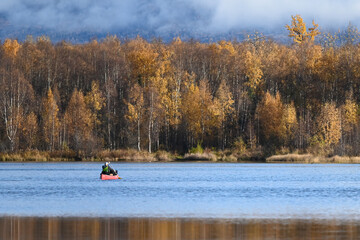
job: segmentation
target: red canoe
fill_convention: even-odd
[[[114,175],[100,174],[100,179],[103,180],[108,180],[121,179],[118,175]]]

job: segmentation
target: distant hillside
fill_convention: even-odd
[[[179,26],[175,26],[162,30],[148,29],[141,26],[137,26],[109,31],[103,31],[100,29],[97,31],[89,31],[87,30],[70,32],[58,31],[35,26],[30,27],[16,26],[9,24],[5,19],[0,17],[0,38],[2,41],[7,38],[16,39],[23,41],[30,35],[35,38],[45,35],[49,37],[54,42],[66,41],[74,43],[85,43],[91,41],[92,39],[96,39],[100,40],[105,38],[109,35],[116,35],[118,38],[123,40],[128,39],[134,39],[138,35],[149,41],[153,40],[155,38],[159,38],[166,42],[171,42],[174,38],[179,37],[184,40],[194,39],[201,42],[215,42],[221,40],[231,40],[242,41],[255,32],[258,31],[262,33],[267,37],[269,37],[279,42],[284,42],[288,40],[287,34],[284,28],[276,32],[271,32],[265,29],[261,30],[249,29],[243,29],[233,30],[226,33],[212,33],[204,32],[200,29],[196,30],[190,30]]]

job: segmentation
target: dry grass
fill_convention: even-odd
[[[318,156],[310,154],[287,154],[283,155],[275,155],[267,158],[265,162],[272,163],[360,163],[360,157],[338,156],[327,157],[323,156]]]
[[[183,159],[185,160],[194,161],[217,161],[217,156],[211,152],[205,152],[203,153],[189,153],[185,154]]]
[[[225,154],[227,155],[221,155],[218,157],[218,161],[227,162],[238,162],[238,158],[233,154],[228,154],[230,155]]]
[[[55,151],[49,152],[45,151],[31,150],[13,153],[0,153],[0,161],[6,162],[8,161],[25,162],[32,161],[30,162],[61,161],[121,161],[136,162],[173,161],[174,157],[170,153],[163,151],[159,151],[153,154],[143,151],[140,152],[136,150],[132,149],[123,149],[119,150],[114,150],[112,151],[106,150],[99,152],[94,156],[86,158],[79,157],[74,151]]]
[[[13,161],[20,162],[33,161],[38,162],[47,161],[47,154],[43,152],[35,151],[27,151],[15,153],[1,153],[0,156],[1,161]]]
[[[110,161],[120,161],[139,162],[151,162],[156,161],[156,158],[153,156],[154,155],[144,151],[140,151],[140,152],[134,149],[118,149],[120,150],[115,150],[109,151],[111,150],[106,150],[99,152],[96,156],[99,160]]]
[[[19,162],[21,161],[25,161],[21,155],[19,154],[13,154],[5,153],[1,153],[0,156],[0,160],[4,162],[11,161],[15,161]]]
[[[27,151],[23,151],[14,153],[0,153],[0,161],[6,161],[27,162],[48,162],[53,161],[51,162],[67,161],[82,160],[78,158],[77,159],[76,153],[72,151],[53,151],[53,152],[34,150],[25,150]]]
[[[324,163],[345,163],[343,164],[350,163],[360,163],[360,157],[354,156],[356,157],[343,156],[339,156],[335,155],[337,156],[330,157],[323,159]]]
[[[315,157],[311,154],[286,154],[282,155],[274,155],[266,159],[266,162],[270,162],[272,163],[276,162],[280,162],[293,163],[291,162],[300,163],[312,163],[317,161],[316,157]]]
[[[228,150],[223,150],[225,151],[219,151],[215,152],[217,160],[216,158],[217,163],[218,162],[238,162],[238,158],[236,154],[232,151]]]
[[[53,151],[48,153],[49,155],[49,159],[55,160],[55,161],[59,159],[63,159],[63,162],[65,159],[69,159],[72,160],[77,158],[77,154],[74,151],[70,150],[65,150],[61,151],[59,150],[57,151]]]
[[[170,153],[165,151],[157,151],[155,154],[155,158],[159,161],[163,162],[167,162],[174,161],[175,157]]]
[[[247,149],[246,151],[242,152],[236,152],[236,151],[231,153],[236,159],[237,157],[238,162],[263,162],[265,161],[263,152],[261,148],[255,148],[251,149]]]
[[[215,152],[207,148],[203,153],[190,153],[186,154],[182,157],[177,157],[170,153],[165,151],[159,151],[155,153],[149,153],[145,151],[140,152],[134,149],[121,149],[112,151],[106,150],[99,152],[94,156],[90,158],[82,158],[77,157],[76,153],[72,151],[56,151],[50,152],[34,150],[30,150],[14,153],[0,153],[0,161],[33,162],[58,161],[106,161],[147,162],[153,162],[158,161],[162,162],[181,161],[200,161],[223,162],[263,162],[260,150],[248,151],[244,153],[237,153],[230,150]],[[279,154],[266,158],[265,162],[270,163],[333,163],[352,164],[350,163],[360,164],[360,156],[328,156],[313,154],[304,154],[292,153],[290,154]]]
[[[42,152],[35,150],[31,151],[26,151],[22,153],[22,155],[25,160],[26,161],[30,161],[43,162],[48,160],[49,159],[49,154],[46,152]]]

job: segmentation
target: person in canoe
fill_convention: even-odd
[[[113,175],[117,175],[117,170],[115,170],[110,166],[110,162],[106,162],[102,167],[102,174],[111,175],[111,174]]]

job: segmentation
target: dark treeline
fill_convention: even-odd
[[[256,34],[241,42],[221,41],[207,44],[194,41],[183,42],[179,38],[170,43],[164,43],[160,40],[146,41],[140,37],[122,42],[116,37],[110,36],[100,42],[96,41],[78,45],[65,42],[54,44],[45,36],[34,40],[30,37],[22,43],[7,38],[0,46],[0,150],[5,151],[16,151],[28,149],[49,150],[72,150],[79,153],[90,154],[97,150],[108,149],[133,148],[153,152],[159,150],[175,151],[183,153],[200,143],[203,147],[220,150],[236,148],[240,151],[260,150],[269,154],[278,151],[322,151],[328,154],[355,155],[359,154],[360,131],[358,106],[360,101],[360,46],[357,42],[358,34],[352,25],[346,31],[348,37],[339,44],[336,35],[327,34],[320,37],[315,25],[307,32],[296,32],[297,24],[302,24],[300,20],[293,17],[293,25],[288,28],[295,42],[290,45],[278,43]],[[322,41],[314,41],[315,37]]]

